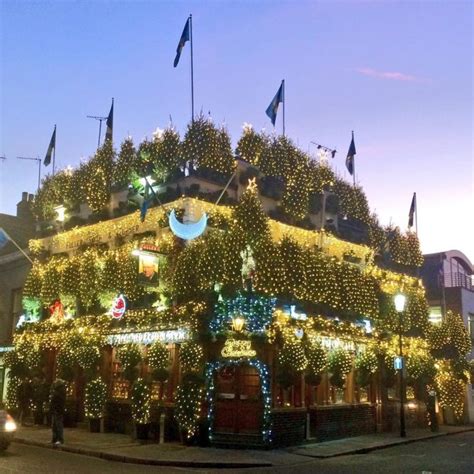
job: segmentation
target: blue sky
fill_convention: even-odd
[[[169,123],[169,115],[182,134],[190,117],[189,43],[176,70],[172,65],[179,37],[188,14],[193,13],[194,34],[196,110],[210,111],[215,123],[226,123],[235,143],[245,121],[259,130],[273,128],[264,113],[282,78],[286,79],[286,133],[306,151],[313,140],[339,150],[331,165],[347,177],[344,166],[351,130],[355,130],[357,180],[364,186],[371,205],[385,225],[391,221],[405,229],[412,192],[418,192],[419,235],[425,253],[456,248],[466,253],[474,262],[473,185],[473,2],[401,2],[207,1],[203,2],[117,1],[1,1],[1,29],[0,154],[8,157],[0,166],[0,212],[13,213],[22,191],[36,191],[37,169],[33,163],[16,160],[15,156],[44,156],[54,124],[57,123],[57,166],[75,165],[96,150],[98,125],[85,115],[107,115],[112,95],[116,99],[114,137],[117,146],[128,133],[138,142]]]

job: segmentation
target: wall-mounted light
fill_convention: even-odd
[[[233,330],[237,332],[241,332],[243,329],[245,322],[244,318],[240,316],[239,316],[232,318],[232,326]]]
[[[64,206],[62,205],[55,207],[54,210],[57,214],[57,218],[56,220],[60,222],[64,222],[65,218],[65,212],[66,210]]]

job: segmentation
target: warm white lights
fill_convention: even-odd
[[[395,307],[397,312],[403,312],[405,307],[406,300],[406,296],[402,294],[398,293],[400,294],[395,295],[394,299]]]

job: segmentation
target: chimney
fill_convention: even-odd
[[[29,201],[29,196],[27,192],[22,192],[22,197],[21,201],[17,204],[17,217],[22,218],[20,219],[30,220],[32,219],[31,206],[31,201]]]

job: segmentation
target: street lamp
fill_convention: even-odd
[[[406,437],[405,422],[405,397],[404,378],[405,362],[403,358],[402,333],[402,320],[403,312],[405,307],[406,299],[405,295],[401,294],[397,294],[394,298],[395,308],[399,315],[399,356],[401,361],[400,376],[400,437]]]

